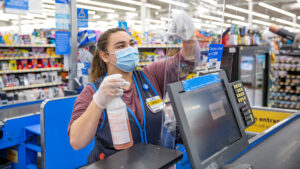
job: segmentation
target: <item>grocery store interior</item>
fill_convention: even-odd
[[[123,168],[222,169],[293,169],[300,168],[300,85],[300,0],[0,0],[0,169],[68,168]]]

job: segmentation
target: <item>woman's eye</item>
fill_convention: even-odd
[[[136,45],[133,43],[131,44],[129,45],[133,47]]]
[[[120,49],[126,47],[123,45],[119,45],[121,46],[117,46],[117,49]]]

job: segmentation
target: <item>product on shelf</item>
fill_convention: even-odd
[[[35,29],[33,33],[31,35],[27,34],[20,34],[22,35],[17,34],[5,33],[0,33],[0,44],[11,45],[38,45],[51,44],[55,44],[55,29]]]
[[[63,97],[64,95],[64,89],[61,85],[57,87],[41,88],[37,88],[33,89],[16,91],[8,92],[0,92],[0,105],[12,104],[30,101],[42,100],[49,99],[57,97]]]
[[[47,68],[58,68],[62,67],[61,60],[60,62],[61,56],[55,54],[54,49],[55,48],[46,48],[46,50],[43,48],[32,48],[32,52],[24,49],[16,49],[10,50],[4,49],[0,49],[1,71],[12,71],[28,69]]]
[[[61,76],[57,74],[59,73],[57,72],[39,72],[41,73],[36,73],[18,74],[7,74],[9,75],[3,74],[4,75],[0,76],[0,80],[1,88],[3,91],[3,88],[10,87],[28,86],[31,85],[49,83],[57,83],[61,82]]]
[[[296,109],[300,109],[300,54],[295,53],[294,50],[288,49],[289,50],[280,49],[279,51],[280,53],[275,57],[275,61],[271,66],[271,75],[272,85],[270,89],[269,100],[269,105],[275,108]]]
[[[248,29],[245,27],[240,27],[239,29],[238,25],[234,24],[232,24],[230,28],[228,28],[226,29],[222,36],[222,44],[226,45],[224,46],[242,45],[246,46],[255,45],[260,45],[261,43],[262,37],[261,33],[257,30]]]

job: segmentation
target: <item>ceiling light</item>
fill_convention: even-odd
[[[96,19],[100,19],[101,18],[100,15],[95,15],[91,18]]]
[[[231,13],[226,13],[220,12],[222,11],[216,11],[215,13],[219,15],[223,15],[224,14],[224,16],[236,19],[244,21],[245,19],[246,18],[241,16],[230,14]]]
[[[77,5],[77,7],[87,9],[96,11],[105,12],[114,13],[115,11],[115,10],[103,8],[91,6],[83,5]]]
[[[243,13],[247,13],[246,14],[252,13],[252,15],[266,19],[269,19],[269,17],[270,16],[259,13],[255,12],[250,12],[249,10],[237,7],[230,5],[226,5],[226,8],[238,11]]]
[[[42,14],[27,14],[27,15],[37,18],[47,18],[47,16]]]
[[[77,2],[87,4],[99,6],[111,8],[124,10],[131,11],[136,11],[136,8],[129,7],[118,5],[107,3],[94,1],[88,0],[77,0]]]
[[[145,20],[148,22],[149,22],[161,24],[165,24],[166,22],[161,20],[147,19]]]
[[[93,15],[97,14],[96,13],[95,11],[88,10],[88,14]]]
[[[222,26],[223,25],[225,27],[230,27],[230,24],[218,22],[211,22],[209,23],[213,25]]]
[[[104,25],[109,25],[110,23],[109,22],[101,21],[97,21],[97,24]]]
[[[26,14],[28,15],[21,15],[20,18],[25,19],[34,19],[34,17],[30,15]]]
[[[43,3],[55,4],[55,1],[53,0],[42,0],[42,4]]]
[[[214,6],[218,5],[218,3],[216,1],[212,0],[201,0],[208,3]]]
[[[45,8],[51,9],[55,9],[55,6],[53,5],[42,4],[42,7]]]
[[[261,6],[274,11],[277,12],[278,12],[291,17],[296,17],[296,15],[281,9],[267,4],[262,2],[257,3]]]
[[[2,21],[9,21],[9,19],[1,16],[0,19]]]
[[[0,11],[1,17],[3,18],[12,19],[16,19],[14,20],[19,19],[18,15],[14,14],[11,14],[3,13],[3,11]]]
[[[162,29],[166,29],[166,27],[161,25],[149,25],[149,29],[152,30]]]
[[[196,29],[197,27],[198,29],[202,27],[213,28],[217,28],[217,26],[215,25],[206,24],[200,23],[196,23],[194,24]]]
[[[117,14],[107,14],[107,17],[110,18],[118,18],[120,16]]]
[[[55,13],[49,12],[43,12],[43,15],[50,16],[55,16]]]
[[[171,0],[157,0],[165,3],[168,3],[172,5],[178,6],[186,8],[188,7],[188,4],[184,3]]]
[[[297,16],[297,19],[300,19],[300,16]]]
[[[274,18],[275,21],[281,23],[292,26],[300,27],[300,25],[296,24],[297,23],[292,22],[277,18]]]
[[[138,1],[130,0],[114,0],[117,1],[130,4],[135,5],[142,6],[142,2]],[[151,4],[147,3],[144,5],[149,8],[157,9],[161,9],[161,6]]]
[[[242,22],[240,21],[232,20],[231,23],[236,24],[242,26],[249,26],[249,23]]]
[[[197,12],[202,13],[206,13],[211,11],[207,8],[201,7],[203,6],[198,6],[197,8]]]
[[[130,12],[126,12],[126,15],[130,17],[135,17],[139,15],[136,13]]]
[[[202,20],[196,18],[192,18],[193,22],[203,23],[202,22]]]
[[[140,24],[143,23],[139,20],[125,20],[130,24]]]
[[[258,20],[254,19],[253,18],[252,22],[258,24],[267,26],[271,26],[272,24],[272,23]]]
[[[42,13],[43,12],[55,13],[55,10],[49,9],[42,9]]]
[[[165,21],[167,21],[168,23],[169,19],[170,18],[165,17],[161,17],[160,20]]]
[[[208,15],[206,15],[200,14],[202,15],[198,15],[198,17],[211,20],[221,21],[222,23],[222,18],[212,16]]]

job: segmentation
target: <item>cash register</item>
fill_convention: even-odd
[[[208,169],[231,168],[248,169],[253,167],[248,164],[241,164],[237,166],[225,166],[226,162],[232,159],[249,146],[248,140],[244,129],[255,122],[251,108],[241,82],[239,81],[233,83],[229,83],[224,71],[221,71],[212,73],[192,79],[174,83],[168,85],[168,92],[176,118],[178,122],[181,135],[191,164],[194,169]]]

